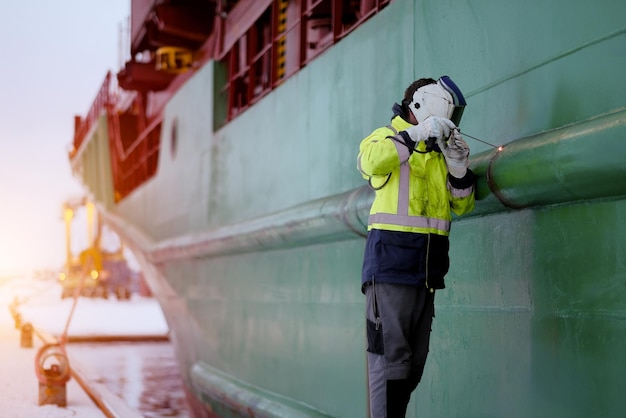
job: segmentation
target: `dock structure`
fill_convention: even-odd
[[[9,313],[9,309],[0,309],[0,351],[2,355],[2,368],[3,372],[0,376],[0,385],[3,395],[3,412],[12,417],[27,417],[42,416],[42,411],[45,410],[45,416],[52,417],[57,416],[53,410],[59,409],[59,417],[68,415],[63,410],[73,410],[77,416],[88,418],[98,418],[107,416],[96,404],[79,384],[76,379],[70,379],[67,383],[67,406],[62,408],[56,405],[49,404],[40,406],[38,402],[38,380],[35,372],[34,361],[38,348],[44,345],[39,338],[33,338],[33,347],[22,347],[20,343],[21,337],[21,330],[15,328],[13,319]]]
[[[52,343],[55,339],[44,330],[37,330],[36,326],[31,326],[33,335],[32,344],[23,344],[24,332],[20,327],[15,328],[15,315],[9,314],[10,310],[3,310],[0,316],[0,352],[2,352],[2,368],[3,372],[0,377],[0,387],[3,393],[3,408],[6,413],[15,418],[41,416],[44,410],[47,417],[60,417],[67,416],[67,410],[71,410],[77,416],[87,418],[116,417],[141,418],[141,414],[130,407],[122,400],[103,385],[89,380],[82,366],[69,356],[69,361],[72,375],[66,385],[63,405],[50,402],[42,404],[40,393],[38,395],[38,381],[35,368],[35,358],[38,350],[46,344]]]

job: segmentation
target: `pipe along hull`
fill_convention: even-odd
[[[562,128],[514,141],[504,146],[501,151],[496,149],[471,157],[471,167],[477,176],[476,193],[477,202],[474,211],[463,218],[516,209],[606,199],[616,199],[626,196],[626,163],[626,110],[620,110],[602,116]],[[150,251],[150,260],[157,263],[190,257],[213,256],[274,249],[289,245],[300,246],[366,236],[368,214],[374,195],[367,185],[347,192],[313,201],[279,212],[239,224],[220,228],[189,238],[162,241]]]
[[[626,156],[626,110],[620,110],[558,129],[515,141],[505,146],[502,151],[495,150],[479,154],[472,158],[472,168],[479,177],[476,197],[478,201],[474,215],[492,213],[507,208],[523,208],[601,199],[619,198],[626,195],[626,165],[624,160]]]

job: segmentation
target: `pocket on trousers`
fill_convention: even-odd
[[[384,355],[383,335],[382,328],[382,324],[379,323],[377,328],[376,323],[366,318],[367,326],[367,331],[366,329],[368,345],[367,351],[373,353],[373,354]]]

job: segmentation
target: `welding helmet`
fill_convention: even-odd
[[[437,82],[421,87],[414,92],[413,99],[409,105],[409,108],[419,123],[431,116],[436,116],[450,119],[455,125],[459,125],[466,103],[463,95],[460,90],[452,80],[447,76],[441,76]]]

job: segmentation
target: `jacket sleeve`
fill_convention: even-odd
[[[357,159],[357,167],[365,179],[367,179],[373,176],[386,176],[399,166],[403,162],[409,159],[410,152],[406,145],[399,143],[387,137],[394,134],[389,128],[379,128],[367,137],[363,139],[360,145],[360,150]]]
[[[450,205],[453,212],[459,216],[470,212],[474,209],[475,197],[475,180],[476,182],[475,174],[468,168],[466,175],[461,179],[455,178],[454,176],[448,175],[448,187],[450,199]]]

